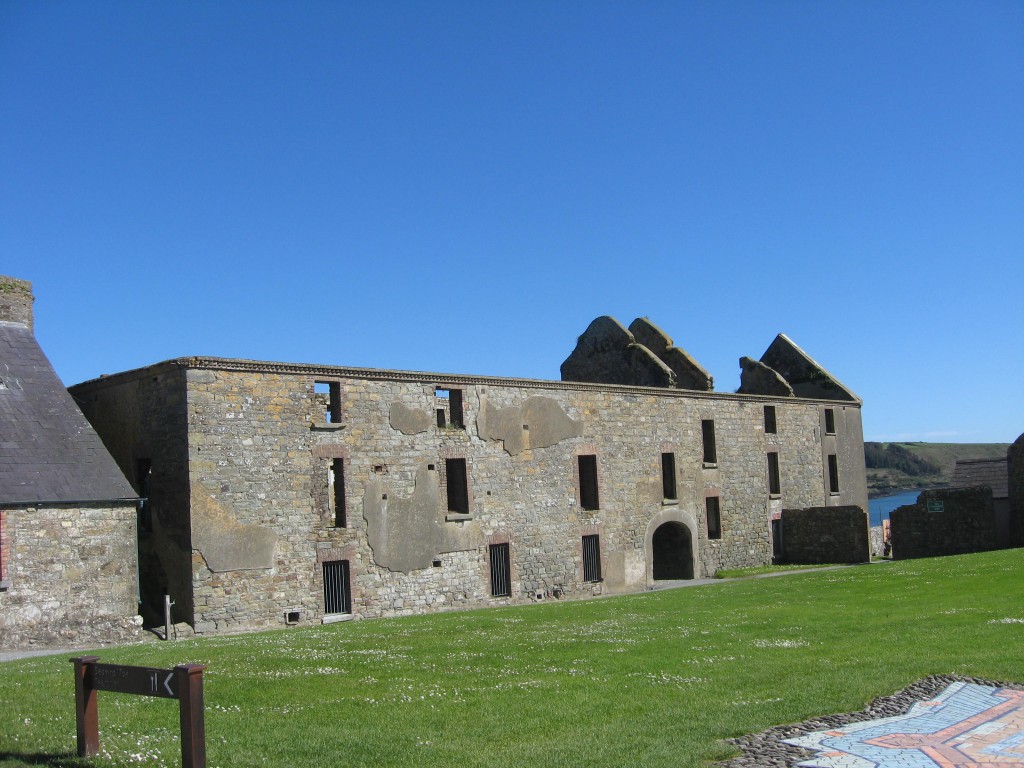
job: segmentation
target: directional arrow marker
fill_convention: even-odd
[[[163,684],[168,694],[172,697],[176,696],[176,695],[170,684],[175,675],[173,671],[169,673],[165,679]]]

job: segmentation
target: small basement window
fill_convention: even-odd
[[[324,586],[325,610],[326,615],[351,613],[351,601],[349,571],[349,563],[346,559],[336,561],[326,561],[322,563]]]
[[[596,534],[591,535],[586,535],[582,537],[583,572],[583,580],[586,582],[598,582],[602,581],[600,545],[600,537]]]
[[[511,595],[510,550],[508,543],[490,544],[489,549],[491,588],[491,595],[495,597],[506,597]]]

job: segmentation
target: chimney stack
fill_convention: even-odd
[[[11,322],[27,326],[28,330],[33,332],[33,305],[34,299],[31,282],[7,276],[0,275],[0,322]]]

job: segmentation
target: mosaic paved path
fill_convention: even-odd
[[[950,685],[935,698],[916,704],[904,715],[860,722],[825,731],[817,731],[783,741],[819,752],[815,758],[798,764],[810,768],[968,768],[976,766],[1024,766],[1024,691],[959,682]]]

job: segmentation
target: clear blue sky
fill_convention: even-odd
[[[426,2],[46,2],[6,0],[0,10],[0,272],[34,282],[38,338],[66,384],[187,354],[553,379],[592,318],[649,316],[711,372],[719,392],[738,388],[740,356],[759,357],[778,332],[786,333],[863,399],[867,440],[1013,441],[1024,425],[1024,2],[625,2]]]

